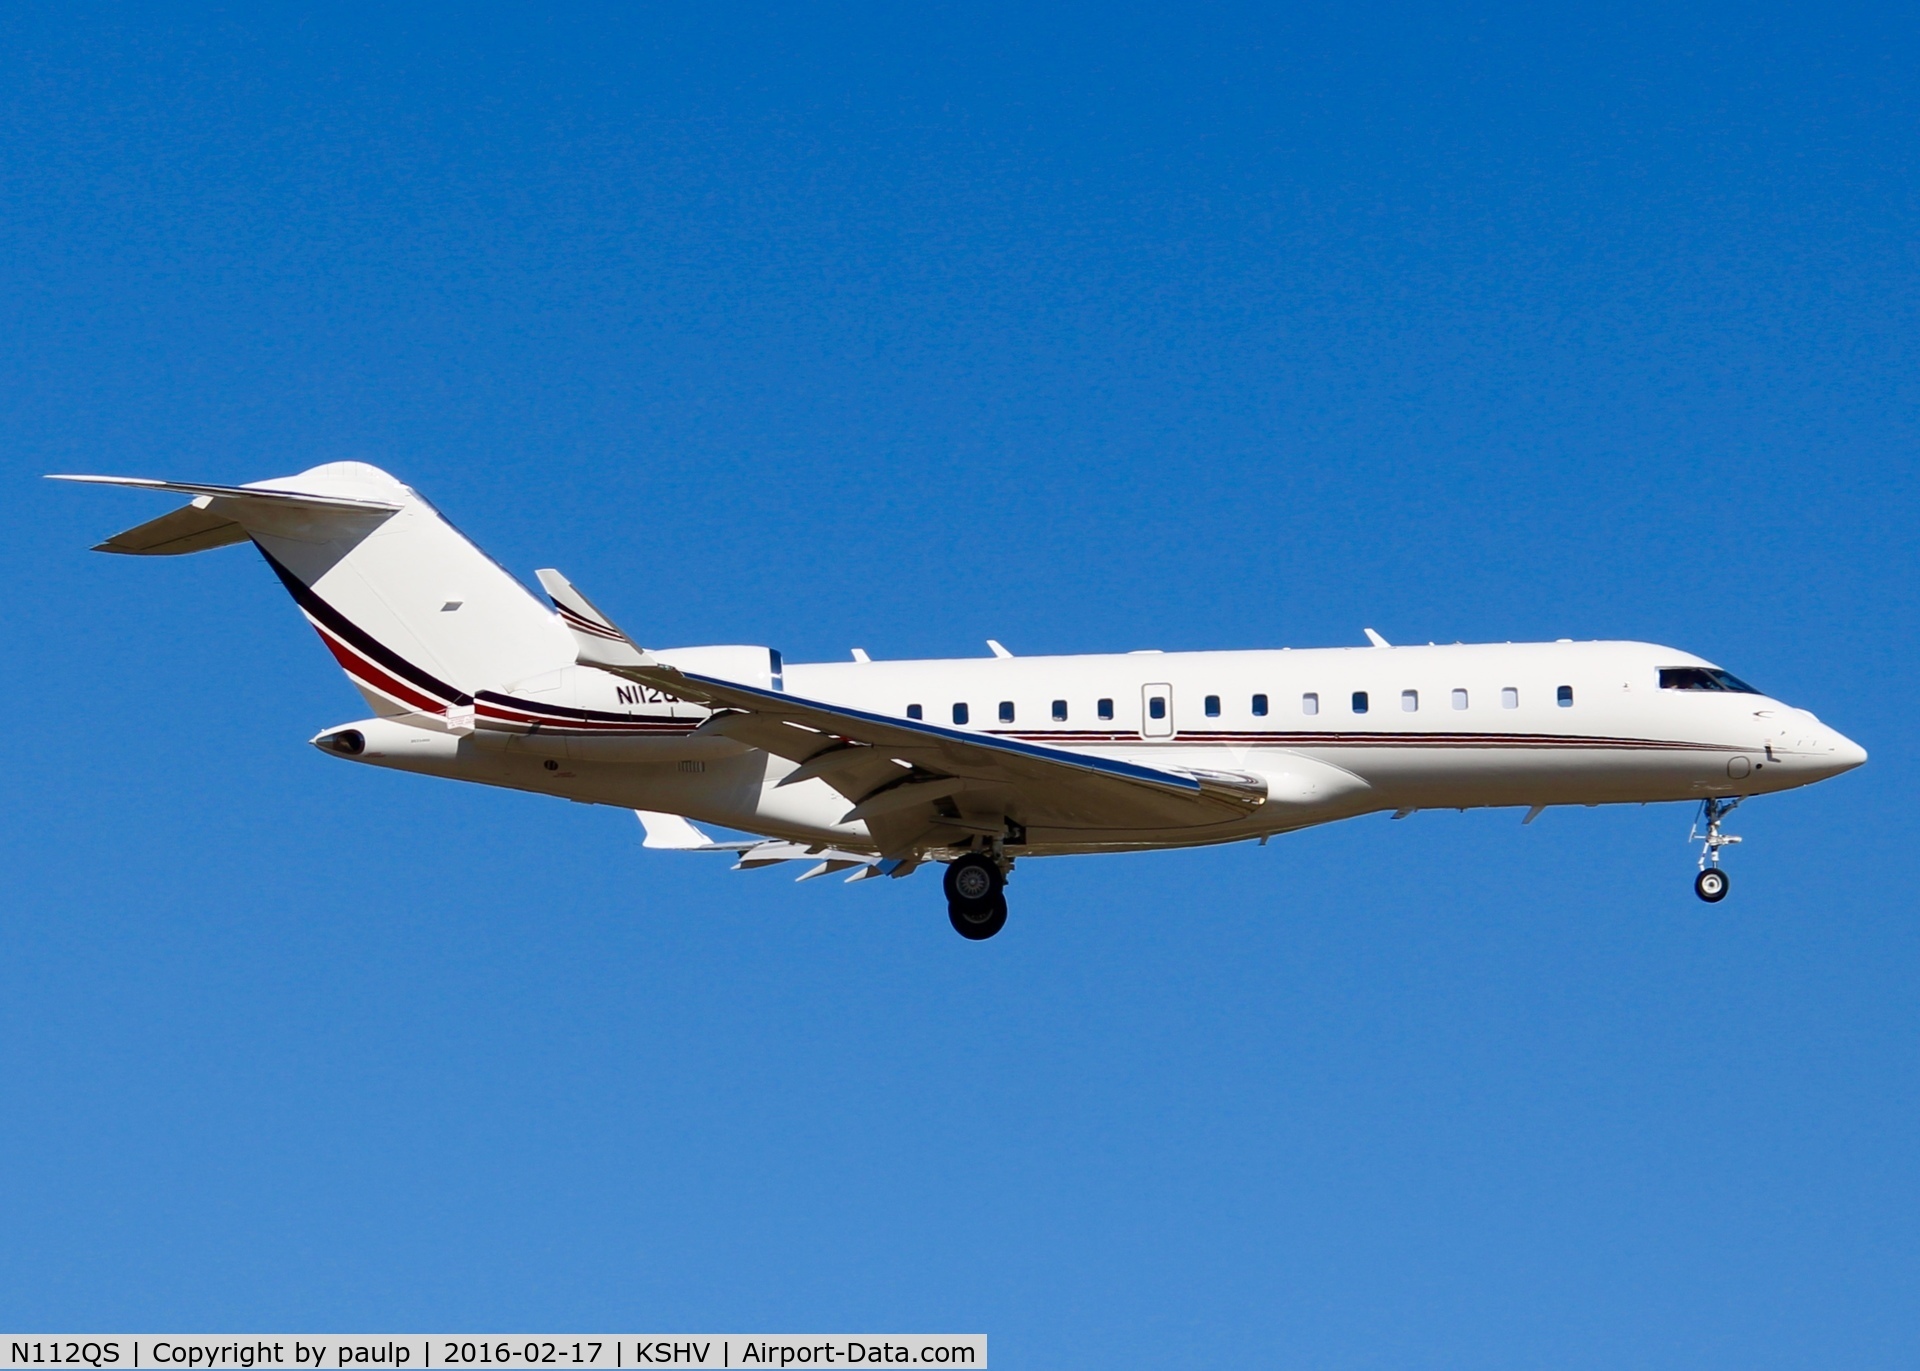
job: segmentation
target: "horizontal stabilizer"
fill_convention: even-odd
[[[143,489],[152,489],[217,499],[260,499],[286,505],[329,510],[356,510],[374,512],[395,512],[401,508],[400,504],[327,495],[280,490],[267,485],[251,486],[235,486],[167,481],[158,479],[93,475],[55,474],[46,478],[68,482],[112,485]]]
[[[94,546],[95,551],[131,555],[183,555],[243,542],[251,537],[245,525],[248,510],[274,509],[321,513],[394,513],[402,507],[398,504],[337,496],[286,491],[269,486],[233,486],[94,475],[52,475],[47,479],[166,491],[194,496],[188,505],[113,536]]]
[[[203,498],[199,501],[117,534],[96,545],[93,551],[131,555],[184,555],[247,541],[249,535],[239,522],[201,506],[212,502]]]

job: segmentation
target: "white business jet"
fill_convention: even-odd
[[[192,502],[99,544],[104,552],[172,556],[252,540],[376,715],[321,732],[312,743],[342,759],[637,810],[648,847],[736,853],[739,869],[810,859],[801,880],[841,870],[853,881],[943,863],[951,924],[968,939],[991,938],[1006,922],[1005,884],[1018,858],[1240,842],[1376,811],[1524,805],[1528,823],[1548,806],[1685,800],[1699,804],[1697,895],[1710,903],[1726,896],[1724,817],[1748,796],[1800,787],[1862,765],[1864,750],[1807,712],[1765,696],[1723,669],[1683,651],[1631,641],[1392,647],[1369,628],[1366,648],[1016,657],[994,642],[986,659],[880,662],[857,648],[849,662],[783,665],[779,652],[758,645],[643,649],[555,570],[537,572],[551,609],[463,537],[422,497],[377,467],[338,462],[242,487],[97,476],[56,478],[176,492]],[[712,842],[689,819],[762,836],[751,842]]]

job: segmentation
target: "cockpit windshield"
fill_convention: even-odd
[[[1694,667],[1674,667],[1659,669],[1659,684],[1662,689],[1757,694],[1762,692],[1720,668]]]

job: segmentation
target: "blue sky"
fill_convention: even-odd
[[[1001,1368],[1252,1364],[1338,1367],[1909,1366],[1920,1353],[1914,818],[1916,311],[1916,20],[1899,6],[1398,7],[1126,8],[83,9],[0,15],[0,451],[9,490],[1,640],[18,699],[0,805],[0,1325],[21,1330],[986,1330]],[[1433,641],[1632,636],[1693,649],[1824,717],[1873,753],[1865,771],[1743,809],[1728,902],[1697,903],[1682,808],[1384,816],[1228,851],[1023,864],[1007,933],[979,946],[953,936],[930,877],[844,888],[640,850],[632,816],[330,763],[303,740],[365,711],[260,561],[244,549],[154,563],[85,551],[164,502],[39,482],[61,469],[248,481],[350,457],[395,470],[517,573],[559,564],[645,642],[768,642],[792,659],[1091,650]]]

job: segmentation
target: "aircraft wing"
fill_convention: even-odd
[[[817,778],[845,796],[850,804],[842,822],[865,821],[884,857],[909,857],[916,849],[1002,835],[1009,826],[1076,829],[1153,828],[1218,825],[1243,817],[1266,801],[1266,781],[1246,773],[1157,766],[876,714],[675,669],[638,647],[558,573],[546,569],[536,573],[575,637],[580,662],[715,710],[701,731],[719,734],[801,764],[781,785]]]

